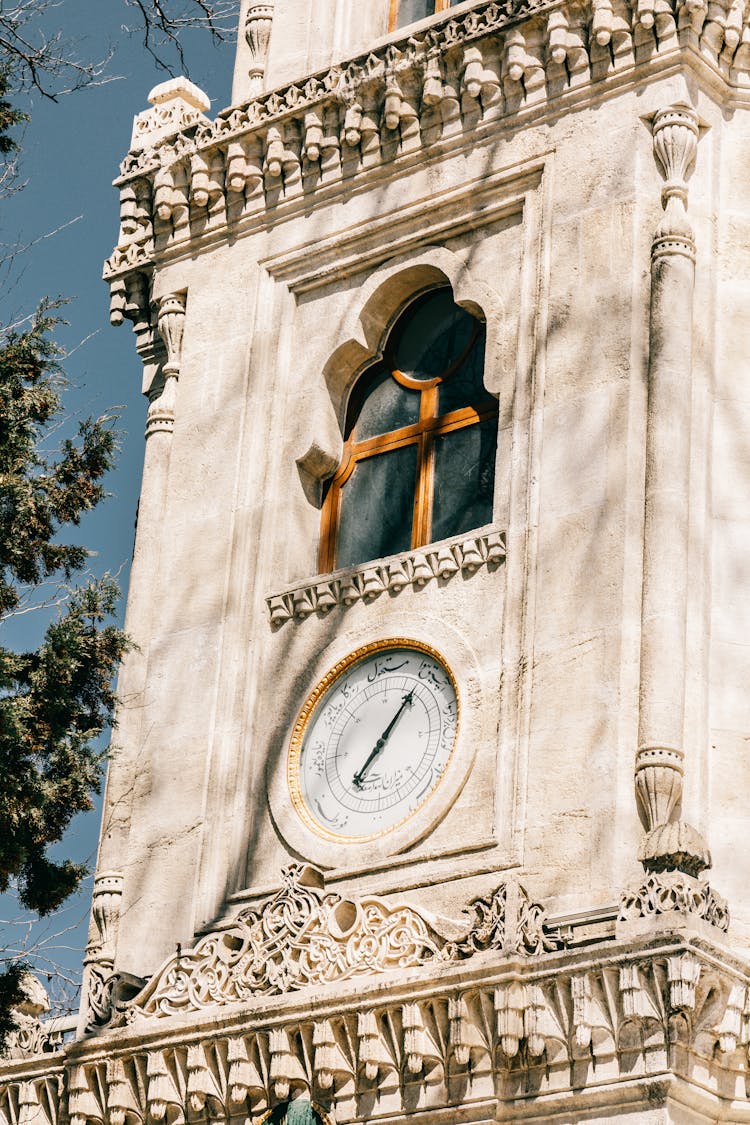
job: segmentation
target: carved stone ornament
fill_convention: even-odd
[[[312,615],[325,615],[336,606],[347,606],[360,601],[371,602],[384,593],[395,595],[407,587],[420,588],[433,580],[444,583],[457,576],[467,578],[481,568],[495,569],[506,561],[505,532],[481,529],[468,535],[457,536],[429,546],[396,555],[391,558],[341,570],[300,583],[266,599],[271,625],[276,628],[290,620],[301,621]]]
[[[287,1010],[282,1000],[257,1012],[251,1004],[220,1019],[165,1021],[159,1025],[122,1027],[115,1036],[79,1040],[74,1052],[24,1062],[8,1061],[0,1082],[0,1121],[5,1125],[124,1125],[234,1120],[311,1125],[310,1108],[324,1105],[323,1121],[392,1121],[414,1116],[415,1105],[427,1111],[426,1120],[456,1121],[457,1095],[468,1087],[485,1120],[519,1120],[519,1098],[524,1119],[537,1096],[535,1121],[599,1119],[621,1100],[623,1084],[637,1097],[633,1121],[662,1104],[661,1086],[712,1094],[712,1110],[694,1116],[703,1121],[741,1121],[747,1118],[746,1084],[750,1079],[750,1001],[746,972],[720,948],[668,934],[656,948],[623,940],[514,963],[510,974],[507,961],[487,962],[480,975],[434,960],[407,1001],[400,985],[382,980],[367,989],[316,991],[314,1003]]]
[[[159,333],[164,345],[166,357],[162,367],[163,385],[154,387],[147,415],[146,436],[161,431],[171,432],[174,427],[176,396],[176,385],[179,378],[185,315],[185,294],[165,294],[157,303],[157,321]]]
[[[662,0],[635,0],[629,5],[620,0],[487,0],[459,13],[452,11],[423,29],[310,76],[304,81],[264,92],[208,121],[196,106],[180,99],[187,117],[176,138],[178,110],[173,121],[157,126],[154,113],[168,114],[169,103],[161,102],[141,117],[136,142],[120,168],[125,209],[132,207],[131,183],[138,181],[144,206],[134,229],[121,240],[104,268],[108,280],[149,265],[165,248],[203,236],[208,220],[213,236],[269,209],[350,183],[354,172],[369,176],[375,166],[393,164],[393,176],[399,175],[397,158],[429,153],[434,143],[476,145],[489,121],[534,113],[538,119],[560,112],[560,101],[601,87],[645,67],[662,66],[688,52],[697,56],[717,81],[746,94],[750,73],[750,9],[740,9],[735,0],[719,0],[713,5]],[[657,155],[666,170],[665,196],[678,199],[689,171],[698,126],[689,106],[676,105],[659,112],[652,120]],[[247,14],[247,35],[257,85],[261,84],[273,5],[251,2]],[[683,253],[692,253],[687,235],[680,243]]]
[[[468,933],[462,940],[449,943],[443,948],[443,956],[447,959],[471,957],[474,953],[496,948],[509,956],[519,954],[534,955],[562,949],[566,944],[560,931],[549,929],[546,925],[544,908],[531,900],[525,889],[516,880],[508,879],[491,895],[474,899],[465,910],[474,916]]]
[[[407,906],[391,907],[373,896],[351,901],[333,893],[325,893],[322,875],[311,867],[293,864],[282,872],[282,889],[257,910],[244,910],[230,929],[202,938],[193,950],[175,955],[133,1003],[134,1014],[164,1015],[247,999],[254,995],[273,995],[365,974],[371,975],[422,964],[439,954],[440,938],[418,914]]]
[[[652,122],[652,132],[654,153],[664,172],[666,181],[662,189],[662,205],[665,210],[665,215],[657,230],[652,247],[652,255],[682,254],[694,261],[696,252],[693,229],[687,215],[688,186],[687,180],[695,162],[699,130],[697,114],[690,105],[677,104],[656,112]]]
[[[366,975],[372,976],[442,961],[458,961],[492,948],[506,955],[534,955],[562,948],[564,941],[558,933],[545,928],[543,911],[513,879],[503,884],[492,895],[473,901],[467,912],[474,916],[461,940],[447,942],[431,922],[407,905],[387,903],[373,896],[349,899],[325,890],[322,874],[312,867],[294,864],[282,871],[282,888],[260,908],[242,911],[230,927],[202,938],[193,949],[175,954],[127,1008],[126,1021],[139,1016],[166,1016],[249,999],[259,995],[278,995]],[[447,923],[455,933],[455,923]]]
[[[186,78],[178,77],[160,84],[153,88],[147,97],[152,107],[135,117],[131,142],[131,151],[137,151],[150,146],[202,121],[207,121],[205,115],[210,108],[210,100],[204,92]]]
[[[29,972],[23,978],[21,986],[24,996],[23,1000],[12,1010],[13,1026],[5,1041],[5,1056],[12,1059],[21,1059],[53,1051],[62,1045],[63,1035],[60,1031],[54,1032],[49,1025],[42,1022],[41,1017],[50,1011],[50,1003],[46,990],[35,975]]]
[[[248,72],[250,79],[250,91],[253,95],[261,93],[263,86],[263,80],[270,43],[274,6],[274,2],[259,3],[251,2],[247,12],[245,26],[245,35],[251,58],[251,64]]]
[[[115,1006],[115,996],[120,976],[113,971],[112,961],[86,959],[84,984],[87,1024],[89,1030],[105,1025],[111,1020]]]
[[[711,888],[707,882],[690,876],[681,871],[652,872],[642,884],[629,890],[623,895],[619,916],[620,922],[670,913],[699,918],[723,932],[728,932],[730,918],[727,902]]]
[[[94,880],[92,912],[98,935],[97,946],[104,958],[112,959],[114,955],[124,879],[123,873],[112,871],[98,872]]]

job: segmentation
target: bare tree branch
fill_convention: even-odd
[[[13,73],[14,87],[20,91],[36,90],[46,98],[56,100],[63,94],[87,86],[112,80],[105,72],[112,53],[99,60],[92,60],[79,57],[76,43],[66,38],[61,30],[48,31],[48,27],[53,18],[54,9],[63,8],[63,0],[0,0],[0,61]],[[62,12],[55,22],[63,22]]]
[[[132,34],[141,34],[145,46],[157,65],[168,73],[173,74],[175,69],[170,62],[170,56],[177,60],[179,70],[188,73],[181,36],[185,31],[198,30],[208,31],[217,43],[232,38],[236,30],[239,6],[239,0],[124,0],[125,5],[133,10],[137,18],[135,25],[126,25],[125,30]]]

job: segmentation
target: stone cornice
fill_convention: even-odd
[[[429,24],[358,57],[222,113],[214,122],[188,123],[180,133],[127,156],[118,183],[122,192],[122,228],[117,247],[105,266],[105,278],[115,283],[116,310],[127,306],[126,277],[136,271],[148,271],[156,258],[238,230],[264,214],[320,198],[396,163],[477,142],[493,121],[512,122],[561,111],[571,97],[589,100],[623,82],[645,81],[668,68],[694,62],[743,100],[750,92],[750,24],[737,0],[719,0],[711,4],[681,0],[563,0],[484,1],[463,12]]]

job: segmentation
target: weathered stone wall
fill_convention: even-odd
[[[472,766],[465,786],[439,825],[403,857],[381,855],[376,872],[364,871],[372,848],[333,851],[307,839],[305,857],[379,892],[408,887],[419,900],[451,913],[467,898],[462,876],[481,887],[484,873],[515,863],[559,912],[612,904],[636,871],[637,820],[632,785],[637,729],[650,245],[662,184],[644,115],[679,99],[685,85],[678,78],[609,99],[538,127],[489,133],[470,149],[396,171],[375,168],[351,198],[322,199],[311,214],[289,219],[158,269],[153,294],[188,291],[185,330],[163,518],[149,650],[146,695],[129,841],[106,865],[126,869],[123,907],[129,920],[118,953],[125,968],[153,967],[173,943],[220,914],[228,892],[271,886],[279,867],[305,843],[283,812],[270,815],[265,789],[281,791],[286,744],[299,707],[316,679],[353,647],[382,635],[424,637],[446,654],[467,694],[463,752]],[[361,354],[349,359],[363,316],[374,341],[404,296],[431,278],[446,280],[489,320],[487,384],[500,397],[501,423],[495,505],[497,529],[507,533],[507,562],[417,587],[270,625],[265,601],[315,576],[320,513],[305,494],[298,464],[313,446],[338,459],[342,403]],[[691,184],[691,204],[699,217],[711,183],[711,162],[700,160]],[[157,919],[165,886],[170,886],[176,913]]]

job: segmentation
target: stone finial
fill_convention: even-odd
[[[210,108],[210,100],[202,90],[184,77],[178,77],[158,85],[147,95],[152,107],[135,117],[130,148],[133,153],[152,147],[158,142],[202,121],[208,121],[205,115]]]
[[[271,2],[251,3],[248,9],[245,24],[245,35],[251,58],[251,64],[248,72],[250,81],[249,86],[249,93],[252,98],[262,91],[267,58],[270,44],[270,38],[275,4]]]

